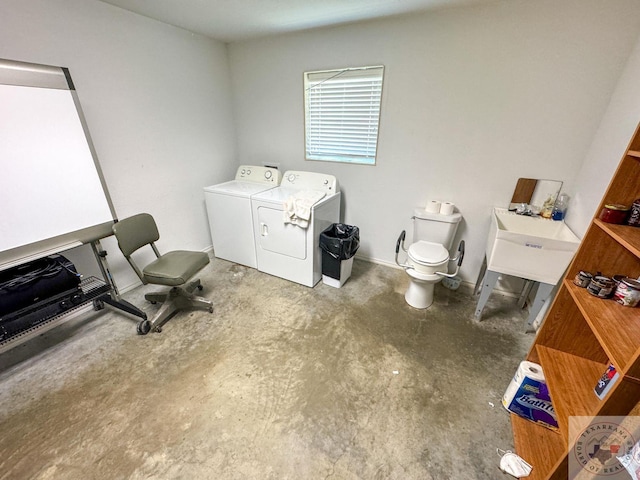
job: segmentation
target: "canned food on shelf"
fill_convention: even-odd
[[[587,291],[591,294],[597,297],[602,298],[608,298],[611,294],[613,290],[614,283],[612,279],[608,277],[604,276],[595,276],[591,281],[587,287]]]
[[[593,276],[591,273],[583,271],[579,271],[576,275],[574,279],[574,284],[582,288],[586,288],[592,280]]]
[[[626,277],[623,277],[619,283],[615,291],[613,298],[619,303],[625,306],[633,307],[637,306],[640,301],[640,281]]]
[[[627,224],[633,226],[640,226],[640,199],[636,199],[632,204],[629,216],[627,220]]]
[[[623,224],[627,218],[629,211],[629,207],[625,205],[619,204],[605,204],[599,215],[599,219],[606,223],[619,224]]]

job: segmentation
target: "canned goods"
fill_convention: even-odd
[[[599,215],[599,219],[607,223],[620,224],[624,223],[626,218],[629,211],[629,207],[624,205],[616,204],[606,204],[603,208]]]
[[[591,294],[597,297],[602,298],[608,298],[611,294],[613,290],[613,280],[607,277],[603,276],[595,276],[587,286],[587,291]]]
[[[625,306],[633,307],[637,306],[640,301],[640,282],[630,278],[626,277],[621,280],[616,289],[614,295],[614,299],[619,303]]]
[[[593,276],[590,272],[581,271],[576,274],[576,275],[573,283],[578,286],[582,288],[586,288],[592,280]]]
[[[627,224],[633,226],[640,226],[640,199],[636,199],[633,203],[631,209],[629,217],[627,220]]]

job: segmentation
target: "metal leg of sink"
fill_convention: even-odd
[[[480,321],[482,313],[485,306],[492,291],[495,286],[500,275],[500,273],[490,270],[486,270],[482,283],[482,287],[480,295],[475,313],[475,318]]]
[[[477,295],[480,291],[482,286],[482,282],[484,278],[487,268],[487,259],[485,254],[481,267],[474,289],[473,295]]]
[[[528,332],[531,328],[546,299],[550,296],[555,286],[550,284],[544,283],[539,283],[537,291],[532,305],[531,306],[527,326],[527,330]]]
[[[525,279],[525,283],[524,285],[517,304],[519,308],[524,308],[530,293],[533,287],[538,282],[532,281],[534,280]]]

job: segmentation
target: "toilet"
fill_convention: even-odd
[[[445,277],[456,277],[464,256],[464,241],[460,242],[456,258],[451,258],[449,252],[462,217],[460,213],[453,213],[449,215],[428,212],[418,207],[413,214],[413,242],[407,250],[404,245],[406,231],[401,233],[396,246],[396,263],[406,271],[410,278],[409,286],[405,294],[405,299],[410,306],[419,309],[427,309],[433,302],[433,298],[435,285]],[[405,263],[400,263],[398,257],[400,246],[408,254]],[[454,272],[449,273],[449,263],[458,261]]]

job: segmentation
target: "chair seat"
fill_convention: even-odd
[[[207,254],[203,252],[185,251],[173,251],[165,254],[148,265],[143,270],[143,276],[146,282],[153,284],[171,286],[178,286],[184,284],[200,270],[209,263],[209,258]]]

